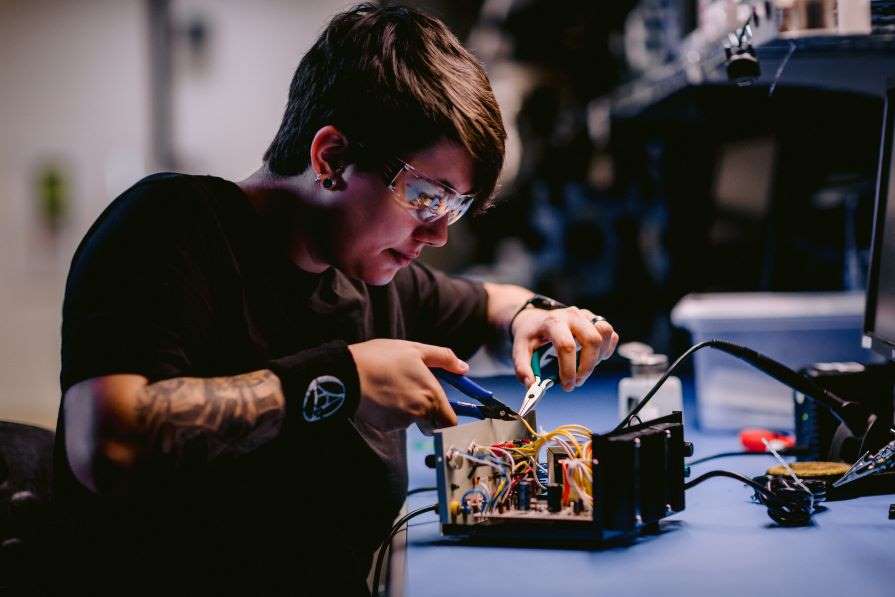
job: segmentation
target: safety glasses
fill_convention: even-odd
[[[409,164],[400,160],[395,161],[401,166],[388,184],[388,188],[398,203],[407,208],[420,222],[428,224],[446,216],[449,225],[459,220],[467,211],[476,197],[471,194],[463,195],[449,186],[428,177]]]

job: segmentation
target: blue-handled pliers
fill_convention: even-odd
[[[465,376],[449,372],[443,369],[434,368],[433,372],[439,379],[457,389],[466,395],[478,401],[479,405],[467,402],[450,401],[450,405],[457,415],[481,419],[492,419],[515,420],[520,417],[515,411],[495,398],[492,392],[484,388],[472,380]]]

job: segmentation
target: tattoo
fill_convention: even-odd
[[[263,370],[237,376],[205,379],[195,378],[177,378],[161,381],[147,386],[138,393],[136,410],[138,426],[148,436],[150,449],[173,459],[176,464],[188,465],[207,462],[219,456],[244,454],[271,440],[279,433],[284,416],[284,399],[279,380],[271,371]]]

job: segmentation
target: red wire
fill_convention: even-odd
[[[570,497],[570,484],[568,478],[568,459],[564,459],[561,461],[563,477],[563,481],[562,504],[568,504]]]

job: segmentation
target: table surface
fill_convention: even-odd
[[[733,479],[713,478],[686,492],[686,509],[663,521],[660,534],[640,537],[629,545],[598,548],[545,548],[472,545],[456,539],[441,537],[435,515],[427,513],[411,521],[408,535],[406,596],[511,595],[613,595],[684,594],[721,596],[824,595],[895,596],[895,521],[888,520],[889,504],[895,502],[895,494],[826,503],[827,510],[816,514],[811,527],[779,528],[767,515],[764,507],[751,502],[751,489]],[[547,430],[566,423],[581,423],[596,431],[608,431],[617,421],[617,376],[598,376],[570,394],[554,387],[538,406],[538,424]],[[694,421],[695,406],[692,385],[685,379],[685,438],[695,444],[695,457],[741,449],[736,435],[699,432]],[[434,472],[423,465],[424,456],[432,451],[431,440],[414,429],[408,435],[410,488],[435,485]],[[694,467],[691,477],[719,468],[754,476],[774,463],[770,456],[741,456],[714,460]],[[488,378],[479,381],[512,407],[521,402],[523,390],[512,378]],[[410,496],[409,508],[432,504],[437,498],[434,491]]]

